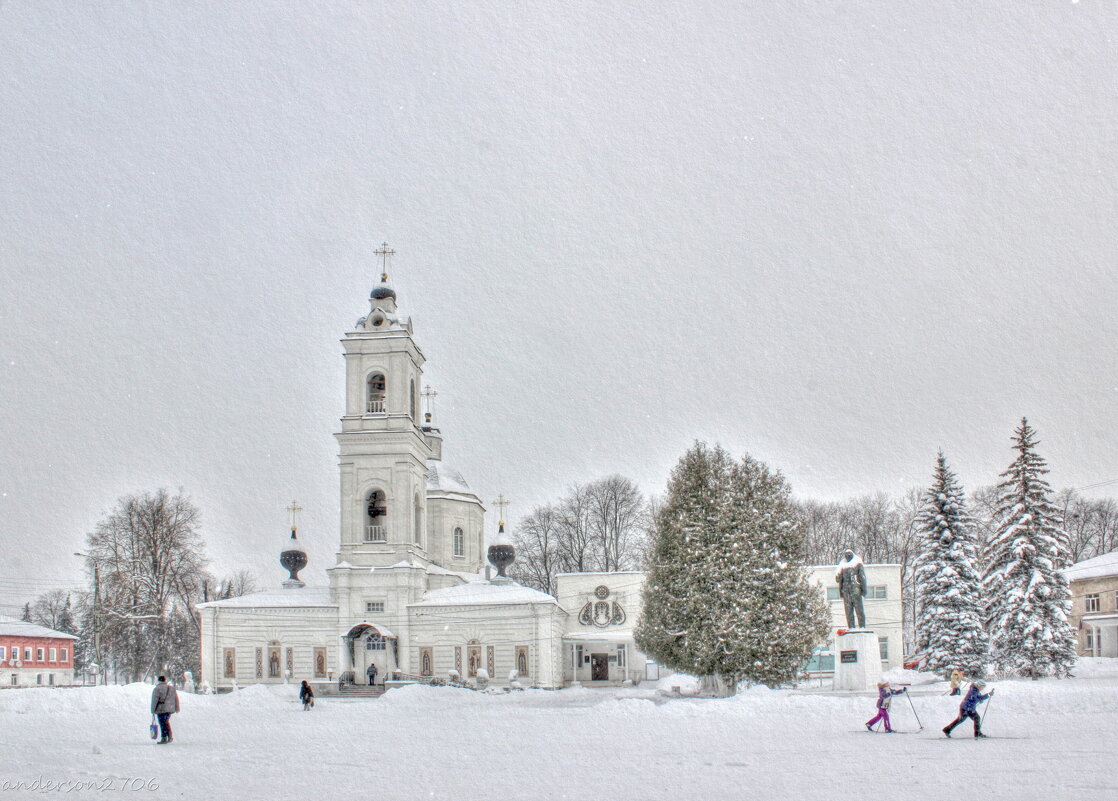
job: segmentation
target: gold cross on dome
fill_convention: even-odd
[[[499,494],[498,499],[493,502],[499,509],[500,522],[504,524],[504,510],[512,503],[504,497],[503,494]]]
[[[296,531],[296,516],[297,512],[302,511],[303,507],[299,506],[297,501],[293,500],[287,509],[291,514],[291,529],[293,533]]]
[[[381,248],[374,251],[374,255],[381,257],[382,261],[382,273],[381,278],[382,282],[387,282],[387,264],[389,259],[396,254],[396,250],[388,248],[388,242],[383,242]]]

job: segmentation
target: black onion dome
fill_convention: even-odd
[[[372,291],[370,295],[371,299],[377,300],[389,298],[395,300],[397,296],[394,290],[386,284],[378,284]]]

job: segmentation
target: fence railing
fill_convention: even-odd
[[[374,525],[370,524],[365,526],[365,542],[387,542],[387,527],[383,525]]]
[[[386,403],[384,399],[369,399],[367,402],[367,414],[386,414]]]

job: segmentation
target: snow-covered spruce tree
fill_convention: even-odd
[[[918,607],[916,621],[917,645],[925,654],[924,669],[937,672],[946,672],[957,668],[970,677],[984,676],[988,649],[988,639],[984,624],[976,540],[976,526],[967,509],[963,491],[941,451],[937,459],[932,485],[924,494],[921,507],[917,514],[918,540],[914,570]]]
[[[1035,453],[1036,435],[1024,417],[1012,440],[1018,456],[1002,476],[1004,480],[998,485],[998,503],[995,515],[996,528],[986,547],[984,584],[987,629],[990,633],[992,661],[999,672],[1034,678],[1050,675],[1067,676],[1076,661],[1075,634],[1066,620],[1071,608],[1069,583],[1060,571],[1068,565],[1066,538],[1057,508],[1050,502],[1051,488],[1043,477],[1048,472],[1045,460]]]
[[[736,464],[723,449],[696,443],[676,464],[656,520],[651,565],[645,586],[643,610],[634,636],[639,649],[671,669],[700,676],[704,689],[726,695],[742,680],[774,686],[797,678],[814,648],[827,639],[831,620],[820,595],[795,559],[803,544],[803,531],[790,502],[789,490],[781,474],[747,456]]]

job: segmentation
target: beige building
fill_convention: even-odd
[[[1072,612],[1068,622],[1078,630],[1078,654],[1082,656],[1109,657],[1118,657],[1118,551],[1077,563],[1063,572],[1071,584]]]

